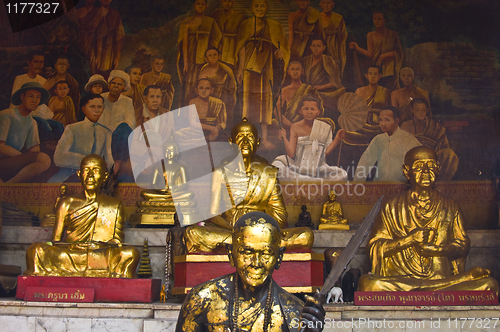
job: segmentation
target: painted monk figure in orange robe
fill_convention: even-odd
[[[409,67],[405,67],[400,70],[400,78],[403,83],[404,87],[398,90],[392,91],[391,96],[391,104],[399,109],[402,123],[412,119],[411,104],[414,99],[420,98],[426,100],[429,105],[429,96],[428,92],[418,87],[413,84],[415,77],[414,71]],[[432,114],[431,110],[429,106],[429,118],[432,118]]]
[[[324,35],[320,19],[320,12],[310,6],[310,0],[296,0],[299,10],[290,14],[288,18],[289,35],[288,40],[290,52],[290,58],[293,60],[300,60],[305,56],[311,54],[310,46],[313,39],[318,38],[324,39]]]
[[[342,77],[346,62],[346,48],[347,32],[343,16],[332,11],[336,3],[332,0],[321,0],[319,4],[323,11],[320,14],[321,23],[325,36],[326,54],[332,56],[335,60],[339,68]]]
[[[241,24],[247,17],[240,13],[233,10],[234,0],[221,0],[220,2],[221,8],[216,9],[211,16],[213,17],[222,33],[222,38],[218,48],[221,56],[221,61],[233,70],[235,65],[236,58],[235,53],[235,48],[237,40],[237,36],[238,30]]]
[[[213,18],[204,15],[207,5],[206,0],[195,0],[193,6],[196,13],[182,21],[179,27],[177,67],[180,80],[182,85],[181,106],[187,106],[191,97],[191,93],[194,89],[199,71],[205,63],[205,51],[211,47],[218,47],[222,38],[222,34],[217,24]]]
[[[386,79],[384,86],[390,89],[394,90],[399,88],[399,72],[402,66],[404,55],[402,46],[397,32],[390,30],[385,27],[385,18],[383,13],[379,11],[375,11],[373,14],[373,22],[376,30],[368,33],[367,36],[367,50],[360,47],[354,42],[349,43],[349,48],[371,59],[373,64],[381,68],[381,76]]]
[[[272,122],[273,105],[270,81],[274,85],[280,84],[283,80],[290,56],[286,38],[280,23],[265,17],[269,9],[266,0],[252,0],[252,10],[255,16],[244,21],[239,29],[236,50],[238,57],[238,64],[236,72],[236,76],[238,83],[243,85],[243,107],[242,116],[247,118],[249,122],[261,125],[262,133],[262,145],[268,149],[276,148],[268,138],[268,127]]]

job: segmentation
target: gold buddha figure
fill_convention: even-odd
[[[138,208],[136,213],[131,216],[131,224],[149,225],[174,224],[174,216],[176,208],[180,209],[185,223],[191,223],[191,219],[197,216],[195,208],[194,194],[188,190],[185,167],[180,164],[177,160],[179,153],[179,149],[177,144],[172,137],[164,144],[165,158],[162,162],[163,176],[165,180],[165,188],[157,190],[146,190],[140,193],[144,201],[138,201]]]
[[[448,290],[491,290],[498,293],[498,283],[490,274],[489,270],[477,267],[465,271],[466,257],[470,247],[470,241],[464,229],[462,213],[454,200],[442,196],[433,188],[439,169],[436,154],[431,148],[421,146],[411,149],[405,156],[403,171],[412,186],[407,192],[389,200],[381,210],[381,217],[374,224],[367,247],[372,264],[372,274],[362,276],[359,281],[358,291],[408,291],[414,290],[423,291]]]
[[[322,213],[320,217],[320,223],[318,227],[319,230],[349,230],[348,219],[344,219],[343,211],[341,203],[336,201],[336,195],[334,190],[329,190],[329,201],[323,204]]]
[[[48,213],[44,215],[44,219],[41,221],[40,226],[45,227],[53,227],[55,224],[55,220],[56,214],[55,214],[59,201],[66,196],[67,191],[68,187],[66,184],[61,184],[59,188],[60,196],[57,197],[53,208],[54,213]]]
[[[237,162],[227,163],[232,165],[230,169],[224,166],[217,167],[213,172],[212,181],[212,193],[210,205],[210,213],[217,216],[210,219],[209,225],[201,226],[191,226],[186,229],[185,240],[188,252],[210,252],[231,243],[231,234],[234,225],[238,218],[251,211],[260,211],[271,215],[278,223],[281,229],[282,245],[288,249],[311,248],[314,241],[313,232],[308,227],[288,228],[287,215],[277,175],[278,169],[271,165],[263,158],[255,154],[260,142],[256,126],[244,119],[232,128],[230,142],[240,149],[242,157]],[[223,201],[229,198],[222,194],[230,183],[230,191],[234,201],[240,201],[237,205]],[[232,208],[221,215],[216,215],[221,203]]]
[[[23,275],[44,276],[99,277],[128,278],[136,278],[136,269],[140,259],[140,251],[132,246],[124,246],[124,211],[121,201],[101,193],[100,189],[108,174],[105,161],[99,155],[90,155],[83,158],[80,168],[77,174],[81,181],[83,188],[83,193],[62,197],[57,205],[56,220],[52,236],[52,243],[34,243],[28,248],[26,256],[27,268]]]

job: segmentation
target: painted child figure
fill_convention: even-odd
[[[341,76],[339,67],[334,58],[325,54],[326,46],[322,38],[315,38],[312,42],[310,48],[312,54],[306,57],[302,60],[304,71],[304,82],[314,87],[319,93],[325,105],[325,109],[326,115],[333,118],[334,114],[338,111],[336,106],[339,98],[346,91],[341,82]]]
[[[89,80],[85,86],[85,90],[87,93],[100,95],[100,94],[104,92],[104,88],[107,88],[107,82],[104,78],[103,76],[97,74],[90,77]]]
[[[73,101],[68,95],[70,90],[69,85],[67,81],[58,81],[54,86],[54,92],[56,96],[50,98],[48,105],[49,109],[55,114],[52,119],[60,122],[65,126],[69,124],[77,122],[76,120],[75,109]]]
[[[287,179],[296,179],[327,178],[334,181],[343,181],[347,179],[347,175],[346,171],[338,167],[330,166],[326,163],[326,155],[330,154],[343,138],[345,134],[344,130],[339,130],[332,141],[332,129],[330,125],[322,121],[315,119],[321,115],[321,111],[319,107],[320,101],[312,97],[307,97],[302,100],[302,105],[299,112],[303,119],[293,124],[290,129],[290,141],[286,137],[286,131],[282,128],[278,133],[278,137],[284,141],[287,154],[278,157],[273,161],[272,165],[279,168],[280,178]]]
[[[234,116],[234,108],[236,104],[236,81],[232,69],[228,66],[221,62],[221,55],[216,48],[209,48],[205,53],[205,59],[207,63],[202,67],[198,75],[198,79],[205,78],[210,78],[213,88],[213,93],[210,95],[223,101],[226,107],[227,119],[227,123],[232,125]]]
[[[195,105],[202,128],[210,141],[216,140],[222,130],[226,128],[227,117],[225,103],[221,100],[211,96],[214,89],[210,79],[205,78],[198,80],[196,87],[196,91],[197,97],[190,100],[189,105]],[[189,121],[192,127],[194,127],[194,123],[196,119],[193,112],[189,112]]]
[[[131,98],[133,102],[134,109],[137,109],[143,106],[144,100],[143,95],[146,87],[140,83],[142,71],[138,66],[133,65],[125,69],[125,71],[130,77],[130,89],[121,93],[123,95]]]
[[[288,85],[282,89],[281,100],[278,101],[278,109],[281,113],[281,116],[277,114],[275,115],[283,125],[290,127],[295,122],[299,121],[301,117],[299,113],[301,102],[306,96],[313,95],[320,99],[318,91],[312,86],[301,82],[301,78],[304,72],[302,64],[298,61],[291,61],[286,72],[292,80],[290,85]],[[318,108],[323,111],[322,99]]]

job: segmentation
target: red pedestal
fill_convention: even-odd
[[[17,299],[27,300],[26,295],[26,287],[50,287],[51,289],[58,288],[90,288],[95,290],[94,302],[130,302],[149,303],[158,301],[161,287],[161,279],[133,279],[78,277],[52,277],[30,276],[19,276],[16,295]]]
[[[498,305],[498,298],[493,291],[413,291],[405,292],[401,291],[389,292],[368,292],[355,292],[354,305],[379,306],[449,306],[494,305]]]
[[[322,287],[323,283],[323,262],[324,258],[322,254],[313,253],[312,251],[303,251],[297,252],[285,253],[281,266],[279,270],[274,271],[273,276],[274,280],[282,287],[286,290],[292,293],[311,293]],[[235,272],[235,268],[231,267],[227,254],[187,254],[187,255],[176,257],[175,261],[174,287],[172,291],[175,294],[186,294],[191,288],[211,279]]]

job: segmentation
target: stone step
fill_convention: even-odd
[[[71,303],[49,303],[17,301],[10,299],[0,300],[0,313],[1,331],[32,332],[42,331],[91,332],[107,332],[111,331],[134,332],[174,332],[181,305],[176,303],[135,304]],[[349,304],[330,304],[325,306],[326,315],[324,332],[343,331],[422,331],[474,331],[479,330],[479,323],[484,327],[480,331],[500,331],[500,306],[431,306],[427,307],[407,306],[356,306]]]

